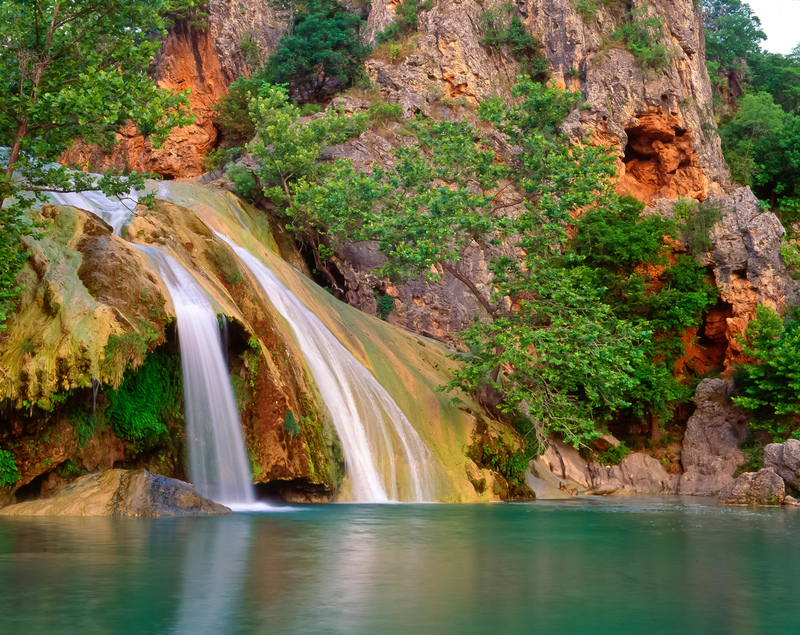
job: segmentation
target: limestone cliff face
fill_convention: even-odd
[[[593,142],[605,143],[618,153],[620,164],[619,191],[630,193],[646,202],[662,197],[688,196],[703,199],[710,193],[721,194],[729,181],[710,108],[711,90],[704,60],[704,44],[700,11],[691,0],[636,2],[632,6],[645,9],[647,17],[662,17],[666,28],[658,43],[667,46],[672,58],[661,71],[646,69],[624,46],[610,42],[613,32],[625,22],[621,10],[603,6],[591,20],[580,16],[571,0],[528,0],[517,3],[516,9],[527,30],[540,41],[551,66],[552,79],[560,86],[581,92],[587,105],[571,114],[564,128],[574,139],[593,131]],[[498,50],[480,43],[485,34],[480,17],[488,10],[498,10],[499,2],[478,3],[471,0],[441,0],[429,11],[421,13],[419,35],[411,39],[412,53],[395,63],[372,59],[366,63],[370,75],[390,99],[401,104],[406,113],[436,114],[436,104],[443,99],[461,97],[474,105],[490,96],[507,94],[519,69],[505,46]],[[377,34],[395,20],[392,0],[374,0],[365,31],[365,41],[373,43]]]

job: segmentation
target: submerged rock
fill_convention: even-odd
[[[71,516],[148,516],[152,517],[175,516],[223,515],[232,513],[230,509],[200,495],[192,485],[182,481],[152,474],[144,470],[132,471],[116,469],[84,476],[78,479],[51,498],[26,502],[10,506],[0,510],[0,515]]]
[[[678,494],[699,495],[711,495],[719,493],[722,488],[734,480],[734,472],[745,461],[740,446],[748,434],[749,416],[731,402],[733,384],[722,379],[705,379],[699,383],[694,399],[698,408],[688,420],[681,456],[684,472],[680,478],[677,490]]]
[[[744,473],[731,483],[723,488],[719,496],[719,502],[725,504],[781,505],[785,497],[785,488],[783,480],[772,468],[764,468],[756,472],[750,472]]]
[[[764,463],[765,467],[772,468],[784,481],[788,486],[800,491],[800,441],[795,439],[789,439],[783,443],[774,443],[766,446],[764,452]]]

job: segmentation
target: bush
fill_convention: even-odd
[[[657,38],[664,35],[664,18],[659,16],[645,17],[648,9],[644,6],[633,10],[627,16],[627,22],[615,30],[611,36],[611,40],[623,43],[633,56],[640,61],[643,67],[657,72],[664,69],[674,55],[673,51],[665,45],[657,43]]]
[[[285,415],[283,426],[283,430],[291,437],[295,437],[299,434],[300,430],[298,423],[296,419],[291,411],[287,411]]]
[[[734,382],[739,396],[734,398],[734,402],[740,407],[753,411],[751,427],[769,432],[777,440],[782,440],[790,436],[797,436],[800,426],[797,421],[800,414],[800,321],[796,313],[784,322],[774,309],[761,305],[756,309],[756,316],[750,323],[743,337],[739,338],[744,354],[752,358],[749,363],[735,365]]]
[[[239,163],[232,163],[227,166],[224,173],[225,178],[233,182],[234,191],[239,197],[253,202],[261,196],[261,190],[255,177],[245,166]]]
[[[618,464],[632,451],[624,442],[620,442],[620,446],[610,446],[607,450],[597,455],[597,462],[609,466]]]
[[[515,59],[519,64],[521,73],[541,82],[548,78],[549,63],[542,50],[541,42],[526,31],[512,3],[505,3],[498,8],[486,10],[481,17],[485,35],[480,43],[499,49],[506,45]]]
[[[0,486],[13,486],[21,477],[16,464],[14,457],[9,451],[0,449]]]
[[[361,70],[363,61],[372,49],[361,44],[359,34],[361,19],[334,0],[308,0],[302,9],[296,13],[292,27],[281,40],[276,51],[269,59],[269,69],[275,82],[279,84],[289,84],[292,89],[297,91],[301,101],[318,101],[329,88],[328,83],[335,78],[349,86]]]

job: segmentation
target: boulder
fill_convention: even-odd
[[[783,501],[783,505],[788,506],[798,506],[798,499],[795,498],[791,496],[786,496]]]
[[[744,473],[723,488],[719,495],[719,502],[723,504],[781,505],[785,497],[785,488],[783,479],[771,468],[764,468],[757,472],[750,472]]]
[[[721,379],[704,379],[698,386],[694,398],[697,408],[688,421],[681,456],[684,471],[678,482],[677,493],[687,495],[715,495],[725,486],[734,480],[734,471],[745,462],[740,446],[748,435],[749,416],[731,402],[733,387],[732,382]]]
[[[764,466],[771,468],[782,478],[787,485],[796,490],[800,491],[800,441],[795,439],[789,439],[783,443],[775,443],[767,445],[764,452]]]
[[[37,516],[148,516],[152,517],[179,516],[221,515],[232,513],[230,509],[200,495],[192,485],[182,481],[152,474],[144,470],[132,471],[116,469],[82,476],[53,497],[12,505],[0,510],[0,515]]]

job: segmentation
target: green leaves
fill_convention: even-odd
[[[800,337],[800,323],[796,315],[784,323],[774,309],[761,305],[757,307],[755,318],[751,321],[743,337],[739,339],[744,354],[752,358],[750,363],[738,364],[733,379],[740,395],[733,400],[739,406],[753,411],[754,419],[752,427],[769,431],[780,441],[791,435],[797,438],[799,426],[797,417],[800,413]]]
[[[334,0],[307,0],[296,12],[293,26],[289,33],[281,39],[277,51],[269,58],[269,66],[275,82],[289,84],[301,93],[303,101],[311,101],[319,98],[328,88],[328,81],[335,79],[348,85],[361,70],[362,62],[371,49],[361,44],[358,31],[361,19]]]

